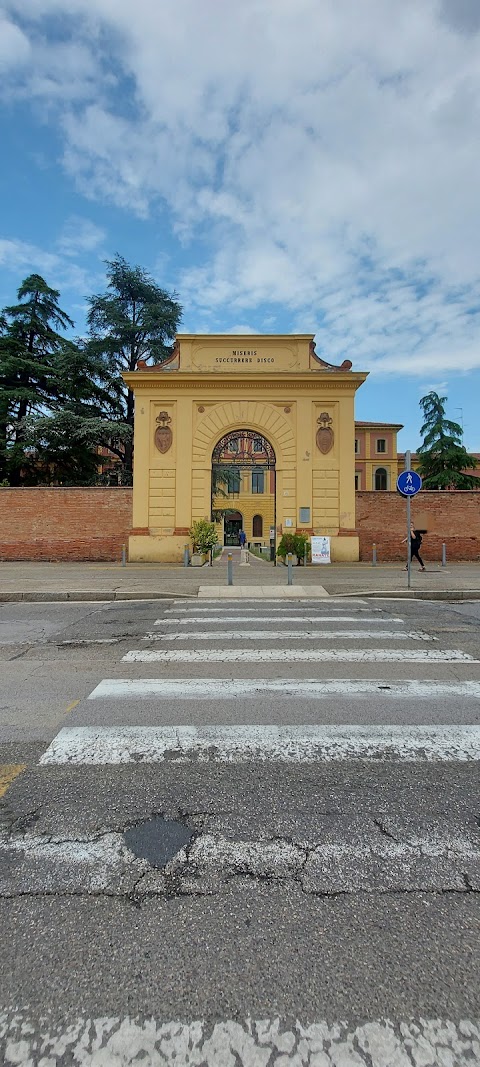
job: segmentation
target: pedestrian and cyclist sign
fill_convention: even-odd
[[[397,479],[397,490],[403,495],[407,497],[411,497],[417,494],[422,489],[422,480],[419,474],[413,470],[406,470],[401,472]]]

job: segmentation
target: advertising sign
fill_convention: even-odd
[[[330,555],[330,537],[326,536],[311,536],[311,558],[312,564],[329,563],[331,562]]]

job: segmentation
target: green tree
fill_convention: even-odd
[[[8,472],[11,485],[20,485],[22,464],[24,460],[25,418],[30,412],[44,409],[56,392],[52,374],[52,361],[65,340],[56,328],[66,329],[73,326],[73,322],[60,307],[58,301],[60,293],[50,287],[39,274],[31,274],[22,283],[17,293],[18,304],[4,308],[0,328],[0,460],[3,464],[3,476]]]
[[[446,397],[440,397],[433,390],[419,401],[423,411],[424,421],[420,431],[423,437],[423,442],[417,451],[420,458],[418,471],[422,477],[424,488],[433,490],[452,489],[466,490],[480,486],[480,479],[472,475],[466,474],[464,470],[477,467],[477,460],[469,454],[461,442],[463,432],[460,425],[447,419],[445,415],[445,407]]]
[[[182,309],[175,296],[160,288],[142,268],[131,266],[118,254],[112,261],[107,261],[108,292],[90,297],[88,319],[91,353],[108,358],[111,371],[120,376],[122,371],[134,371],[139,360],[161,363],[171,354],[171,350],[181,317]],[[125,467],[126,479],[132,479],[133,443],[131,437],[118,452]],[[130,390],[125,389],[124,393],[122,417],[126,424],[133,428],[134,416],[134,397]]]
[[[59,306],[59,292],[49,287],[40,275],[29,275],[18,289],[18,304],[4,309],[0,317],[0,481],[7,480],[12,484],[49,484],[68,481],[78,485],[95,481],[99,463],[98,445],[112,443],[114,448],[131,438],[131,429],[121,422],[122,382],[111,370],[108,359],[94,356],[83,342],[70,340],[58,331],[73,328],[73,321]]]

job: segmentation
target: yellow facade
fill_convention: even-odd
[[[153,368],[141,363],[136,371],[123,376],[135,395],[133,526],[129,542],[129,560],[180,561],[192,522],[201,518],[210,518],[212,506],[212,453],[219,441],[232,430],[247,430],[268,440],[275,453],[275,472],[271,519],[278,539],[286,530],[329,535],[332,539],[332,559],[358,560],[358,538],[355,534],[355,509],[354,396],[367,375],[353,372],[348,361],[335,368],[317,357],[312,335],[186,335],[178,335],[170,360]],[[243,490],[228,507],[236,507],[248,524],[255,514],[264,514],[262,542],[268,543],[270,512],[260,512],[259,498],[246,489],[246,475],[242,472]]]

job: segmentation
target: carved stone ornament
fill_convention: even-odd
[[[334,445],[334,432],[331,425],[333,421],[331,417],[324,411],[317,420],[319,427],[316,434],[316,440],[317,446],[321,453],[324,455],[328,454]]]
[[[169,425],[172,421],[167,412],[163,411],[156,417],[156,422],[159,423],[155,431],[155,445],[161,454],[167,453],[171,446],[173,438],[172,431]]]

